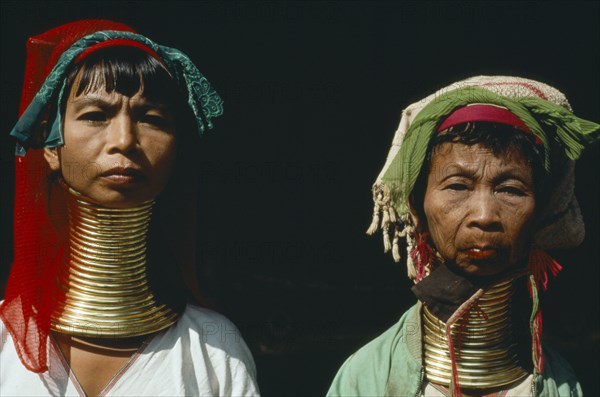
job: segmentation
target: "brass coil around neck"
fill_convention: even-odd
[[[512,333],[511,314],[511,298],[514,291],[513,280],[507,280],[494,285],[485,292],[474,306],[451,327],[458,380],[461,388],[470,389],[493,389],[509,385],[525,378],[529,373],[520,365],[517,352],[517,345]],[[433,383],[449,387],[452,381],[452,363],[446,333],[446,324],[433,315],[425,306],[423,312],[423,339],[425,371],[428,380]]]
[[[147,238],[154,201],[150,200],[134,208],[119,209],[105,208],[90,202],[72,189],[68,188],[69,234],[69,259],[57,276],[56,282],[58,289],[53,295],[55,309],[51,316],[51,329],[60,333],[79,336],[99,338],[123,338],[150,334],[168,327],[176,321],[177,313],[167,306],[158,303],[149,287],[147,275]]]

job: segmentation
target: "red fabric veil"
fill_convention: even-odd
[[[50,192],[51,186],[48,182],[49,169],[43,155],[43,149],[30,149],[25,157],[17,157],[14,215],[14,260],[8,282],[4,301],[0,309],[0,316],[11,335],[22,363],[32,372],[43,372],[47,370],[47,346],[53,302],[51,298],[54,289],[54,280],[58,270],[65,261],[67,252],[66,241],[66,228],[57,223],[66,223],[66,213],[52,203],[57,200],[56,194]],[[84,36],[98,31],[111,30],[136,32],[126,25],[104,20],[84,20],[63,25],[28,40],[25,78],[20,105],[19,116],[23,113],[64,51]],[[193,233],[186,234],[185,244],[191,247],[179,259],[187,276],[188,287],[197,300],[202,300],[195,281],[195,225],[188,227]],[[195,202],[186,216],[195,220]],[[113,45],[127,45],[117,43]]]

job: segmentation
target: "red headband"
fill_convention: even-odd
[[[484,121],[510,125],[518,129],[527,133],[530,133],[530,129],[523,121],[510,111],[502,107],[488,104],[474,104],[462,107],[456,110],[447,117],[442,124],[438,127],[438,131],[442,131],[456,125],[471,122]]]
[[[74,62],[78,63],[85,58],[95,52],[101,49],[109,47],[118,46],[126,46],[138,48],[156,58],[160,63],[164,65],[163,60],[159,57],[157,53],[147,46],[141,43],[134,40],[128,39],[112,39],[95,44],[85,50],[77,56]]]

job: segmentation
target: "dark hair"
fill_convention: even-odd
[[[187,94],[180,89],[176,82],[161,62],[149,54],[139,49],[131,47],[116,46],[101,49],[89,55],[80,63],[72,65],[66,80],[66,94],[68,95],[76,81],[77,75],[82,72],[74,96],[78,96],[103,89],[108,93],[115,92],[130,97],[141,91],[148,100],[164,105],[172,112],[177,127],[181,127],[182,124],[196,129],[195,124],[188,125],[194,119],[190,119],[191,111],[186,101]],[[65,114],[67,98],[63,98],[61,112]]]
[[[492,151],[495,155],[504,154],[514,151],[522,153],[525,157],[532,170],[534,189],[538,211],[545,206],[544,193],[547,183],[548,175],[544,167],[544,157],[543,146],[535,144],[536,139],[533,135],[517,129],[509,125],[490,122],[471,122],[454,126],[436,134],[429,143],[427,155],[416,183],[411,194],[411,204],[420,217],[424,217],[423,204],[433,154],[442,144],[450,142],[468,145],[479,145]]]

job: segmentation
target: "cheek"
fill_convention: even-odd
[[[73,173],[77,173],[75,171],[90,167],[99,161],[99,155],[102,149],[102,144],[99,140],[97,135],[87,135],[80,133],[75,133],[78,131],[73,124],[66,120],[64,126],[64,145],[61,149],[61,160],[64,172],[69,168]]]
[[[160,179],[159,183],[164,184],[171,174],[175,162],[177,150],[177,143],[174,136],[169,136],[162,139],[150,142],[146,151],[148,159],[157,178]]]
[[[515,246],[523,246],[529,243],[533,234],[533,231],[535,223],[535,201],[532,199],[526,203],[513,211],[509,217],[507,224],[513,226],[509,228],[511,236],[509,237],[512,239]]]
[[[430,234],[436,249],[444,256],[445,253],[450,254],[450,251],[454,251],[454,243],[459,226],[460,214],[460,206],[449,204],[447,199],[445,199],[436,194],[426,194],[424,202],[424,210],[427,223],[427,230]]]
[[[102,171],[100,164],[96,163],[96,157],[92,150],[86,145],[77,145],[71,139],[70,144],[67,140],[60,151],[60,171],[62,176],[69,186],[84,193],[92,181],[94,175]]]

